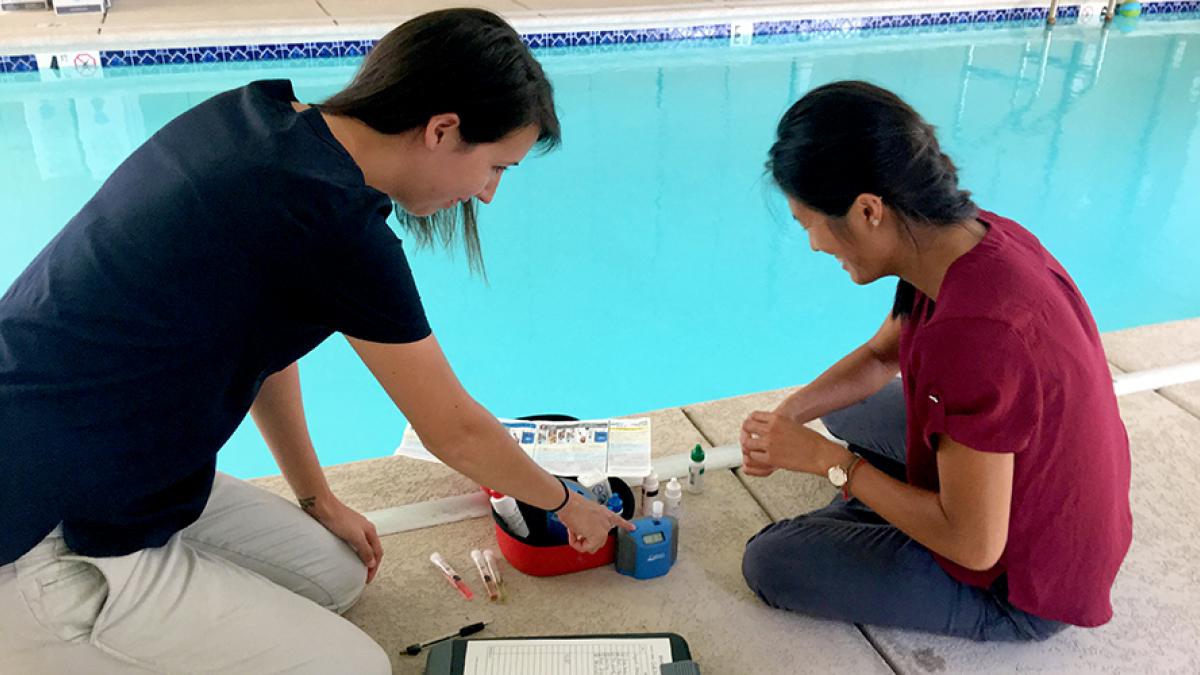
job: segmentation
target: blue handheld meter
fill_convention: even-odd
[[[636,528],[632,531],[618,530],[616,559],[615,564],[617,572],[639,579],[649,579],[665,575],[669,570],[677,558],[678,541],[678,524],[675,518],[668,516],[658,518],[644,517],[630,521]]]

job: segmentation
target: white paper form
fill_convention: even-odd
[[[608,458],[607,473],[611,476],[645,476],[651,472],[651,459],[648,450],[651,446],[651,424],[649,418],[633,418],[629,419],[614,419],[610,421],[608,433]]]
[[[552,474],[564,476],[577,476],[589,471],[606,472],[607,454],[606,440],[609,423],[605,421],[556,422],[539,422],[537,439],[532,456],[535,462]]]
[[[485,640],[467,642],[463,675],[659,675],[661,665],[672,662],[670,640],[666,638],[645,638],[611,639],[598,638],[594,639],[561,639]]]
[[[651,420],[647,418],[588,420],[567,422],[499,420],[527,454],[549,472],[562,476],[576,476],[588,471],[599,471],[609,476],[638,477],[647,475],[651,469]],[[440,462],[425,447],[411,425],[407,425],[401,443],[393,454],[431,462]]]
[[[411,424],[406,426],[400,446],[395,450],[394,455],[403,456],[434,463],[441,463],[439,459],[430,453],[418,436]],[[500,420],[512,438],[517,441],[527,455],[532,456],[537,429],[536,423],[516,420]]]
[[[501,424],[506,427],[511,437],[516,440],[523,450],[532,457],[537,431],[537,424],[534,422],[514,420],[501,420]]]

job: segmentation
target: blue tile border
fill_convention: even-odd
[[[538,49],[592,46],[638,44],[672,41],[706,39],[728,39],[731,35],[731,26],[726,23],[675,27],[610,30],[596,30],[555,33],[536,33],[526,34],[521,37],[531,49]]]
[[[951,11],[826,19],[798,19],[754,22],[753,37],[760,38],[787,35],[830,37],[863,31],[885,31],[914,28],[937,30],[966,29],[973,25],[1035,23],[1044,21],[1048,10],[1042,6],[1001,9]],[[228,63],[282,60],[355,58],[365,55],[378,40],[360,39],[324,42],[303,42],[100,51],[102,67]],[[732,34],[732,25],[719,23],[674,27],[532,33],[521,36],[531,49],[551,49],[585,47],[604,47],[678,41],[728,39]],[[1163,17],[1167,15],[1200,12],[1200,0],[1143,2],[1143,15]],[[39,69],[33,54],[0,55],[0,73],[31,72]],[[1069,22],[1078,19],[1079,5],[1070,5],[1059,8],[1059,19]]]
[[[0,56],[0,72],[4,73],[27,72],[33,72],[38,70],[36,56],[31,54],[24,55]]]
[[[1045,21],[1048,13],[1048,8],[1025,7],[1004,9],[951,11],[916,14],[899,14],[829,19],[804,19],[758,22],[754,23],[754,36],[762,36],[813,33],[831,33],[902,28],[916,28],[983,24],[1037,22]],[[1058,18],[1065,20],[1078,19],[1079,5],[1059,7]]]
[[[191,64],[310,59],[327,59],[362,56],[374,46],[376,40],[346,40],[348,41],[271,43],[255,45],[233,45],[156,49],[128,50],[101,50],[101,63],[102,67],[121,66]]]
[[[1200,11],[1200,2],[1194,1],[1186,2],[1151,2],[1143,3],[1143,15],[1158,15],[1178,13],[1188,13]]]

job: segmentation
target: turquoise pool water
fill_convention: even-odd
[[[560,151],[524,162],[505,177],[495,203],[483,210],[483,242],[490,283],[469,276],[462,257],[410,249],[413,266],[435,331],[468,391],[499,416],[561,411],[583,417],[613,416],[796,384],[809,379],[873,332],[889,308],[892,283],[856,288],[833,260],[814,254],[761,172],[775,124],[788,105],[813,86],[843,78],[866,78],[898,91],[938,127],[943,141],[981,205],[1023,222],[1067,265],[1089,300],[1102,331],[1200,315],[1200,22],[1144,23],[1129,33],[1060,25],[1048,41],[1042,28],[963,30],[945,34],[867,34],[730,47],[723,43],[541,53],[557,89],[566,142]],[[352,77],[354,63],[308,62],[118,69],[92,80],[42,81],[38,75],[0,76],[0,205],[0,288],[5,288],[130,151],[173,116],[215,93],[260,78],[290,78],[307,101],[329,95]],[[405,422],[341,338],[334,337],[300,363],[310,428],[323,464],[390,454],[399,442]],[[243,477],[276,472],[272,458],[248,420],[221,452],[220,468]]]

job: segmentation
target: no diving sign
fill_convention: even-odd
[[[99,68],[99,60],[93,53],[87,52],[79,52],[73,57],[72,61],[76,69],[83,71],[90,70],[94,70]]]
[[[45,79],[86,78],[99,76],[102,70],[99,51],[75,51],[44,54],[37,54],[38,67]]]

